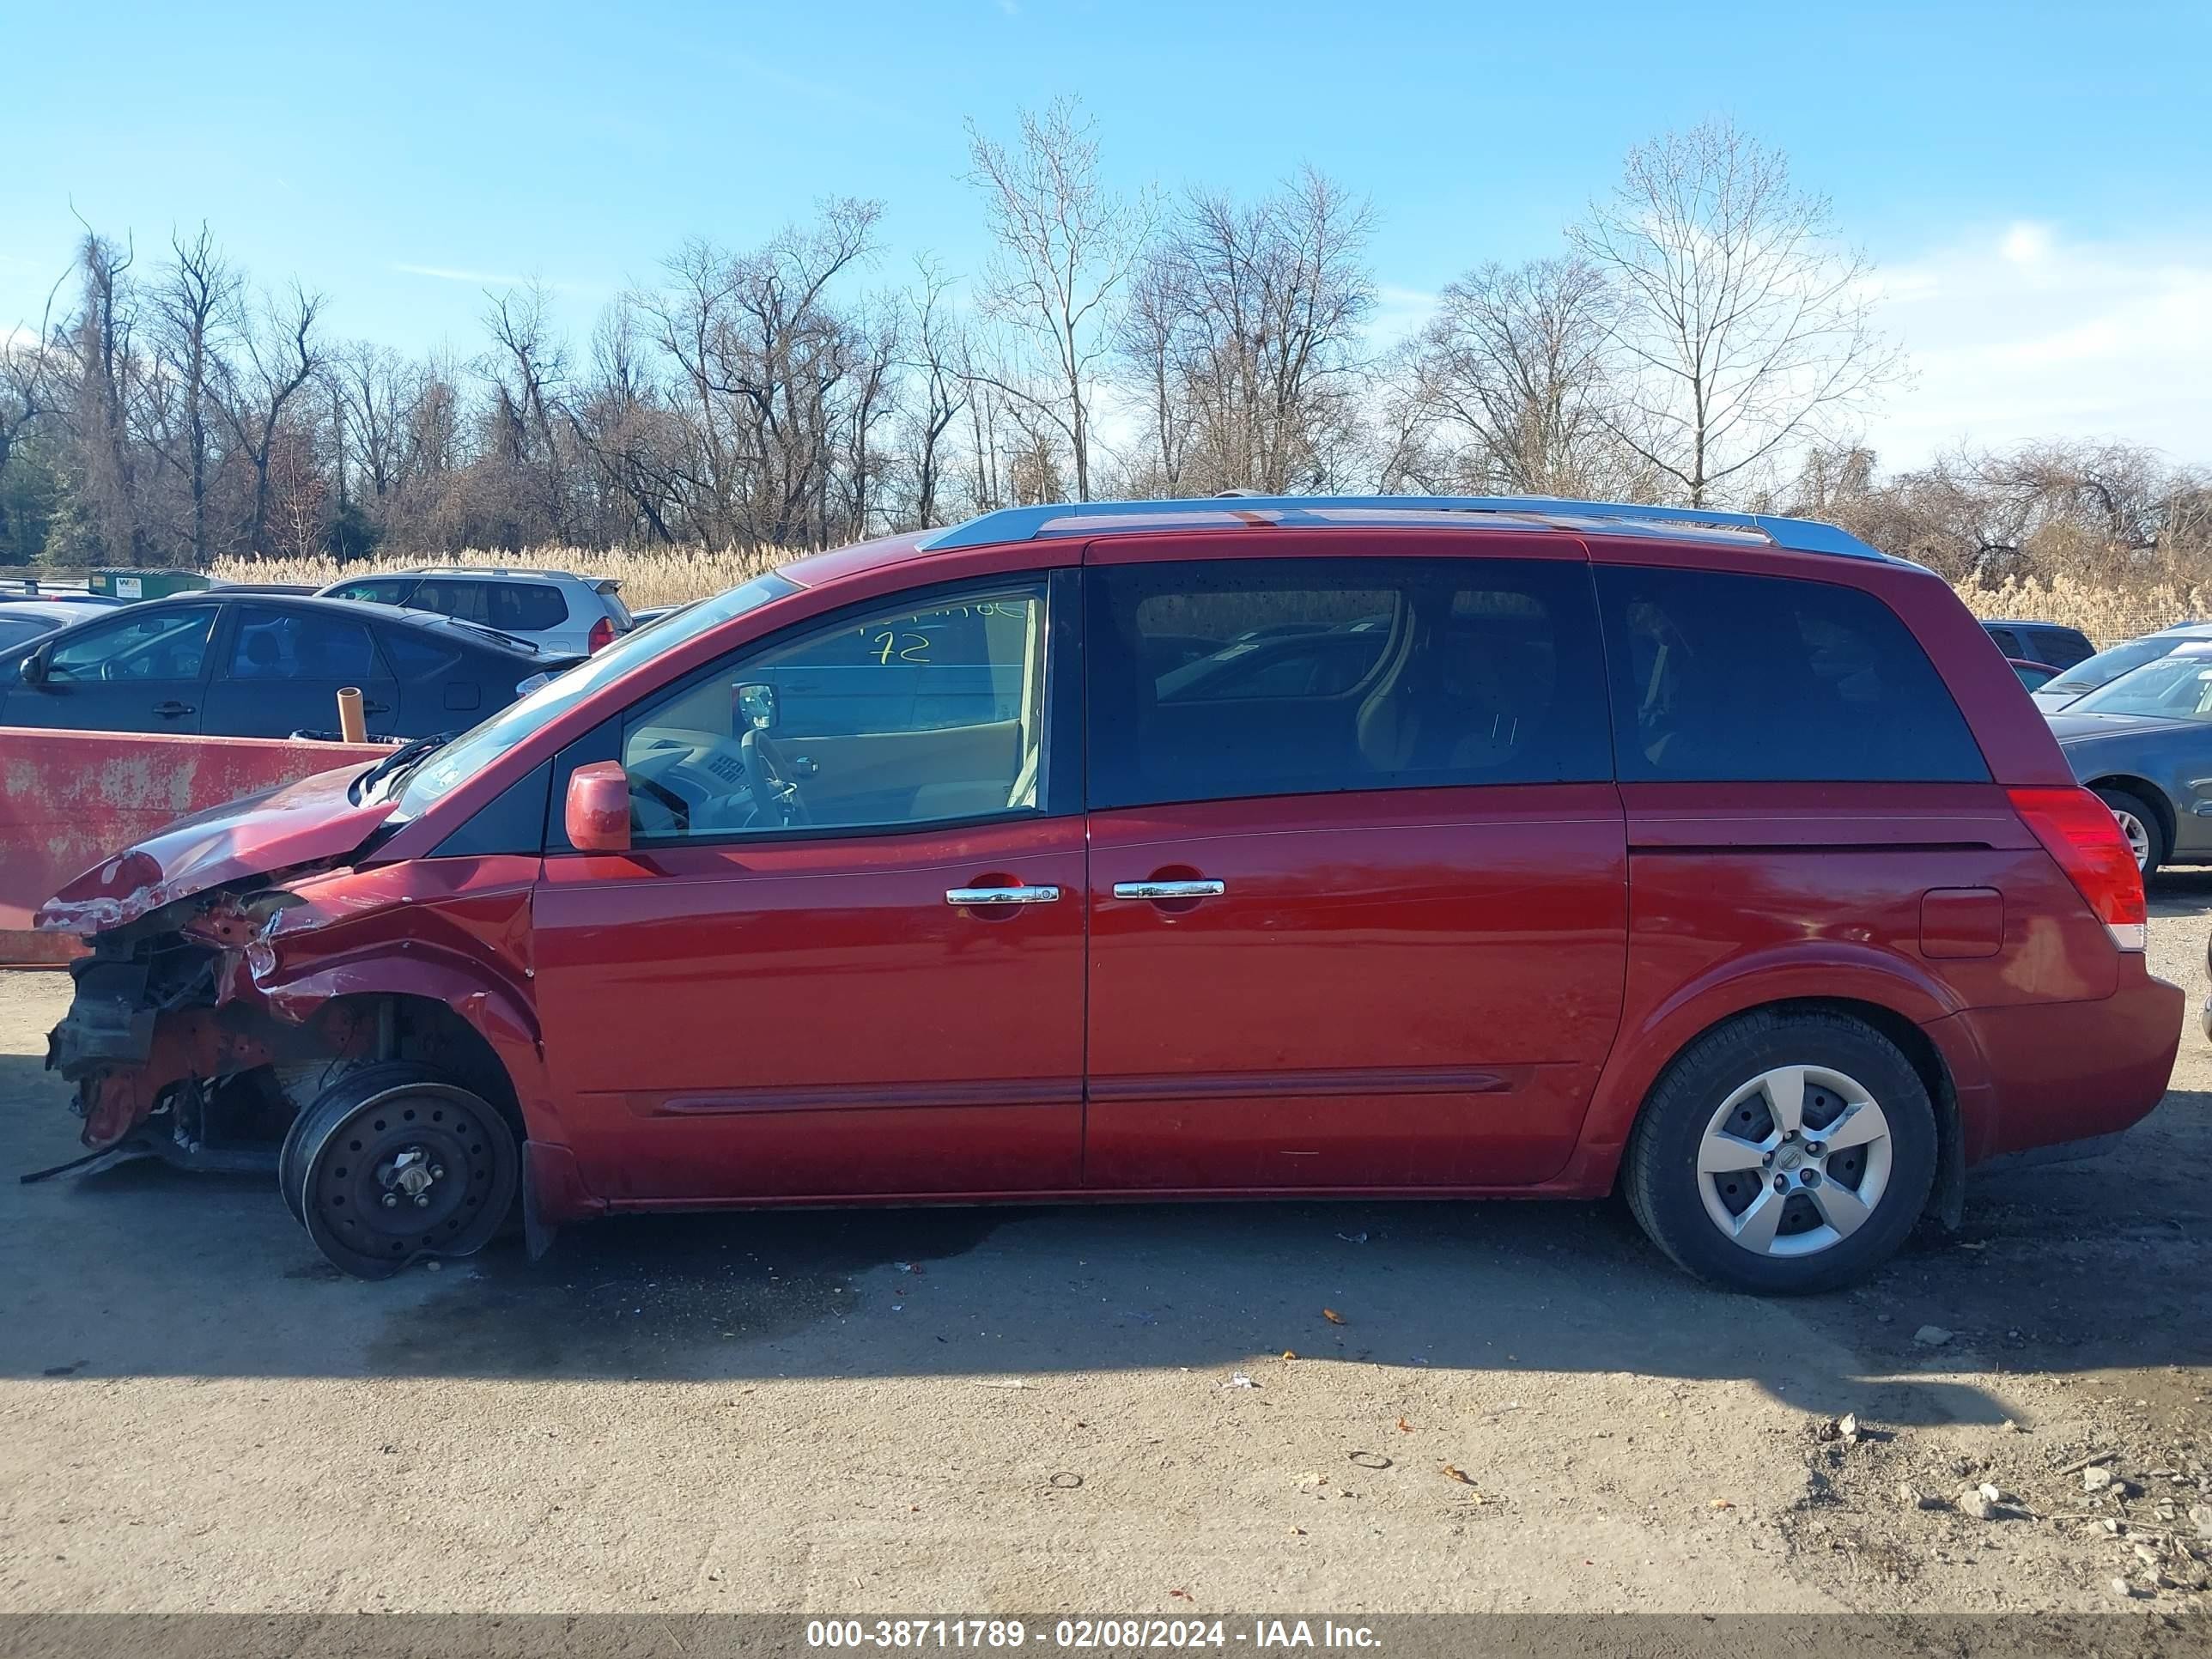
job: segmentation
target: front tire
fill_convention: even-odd
[[[1839,1012],[1758,1012],[1735,1019],[1697,1040],[1669,1065],[1640,1111],[1623,1164],[1623,1188],[1640,1225],[1677,1265],[1708,1281],[1756,1294],[1801,1294],[1828,1290],[1862,1279],[1899,1249],[1923,1210],[1936,1173],[1939,1145],[1927,1087],[1898,1047],[1866,1023]]]
[[[390,1277],[418,1258],[466,1256],[483,1248],[507,1218],[518,1188],[520,1155],[514,1132],[496,1108],[424,1065],[393,1060],[352,1071],[325,1091],[302,1115],[280,1164],[280,1176],[297,1188],[287,1195],[317,1246],[340,1269],[365,1279]]]
[[[2093,791],[2112,811],[2128,842],[2146,883],[2162,865],[2170,852],[2160,817],[2148,803],[2130,791],[2101,786]]]

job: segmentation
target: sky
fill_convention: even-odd
[[[173,229],[208,222],[228,252],[263,283],[297,277],[327,295],[334,330],[413,349],[478,349],[486,289],[541,278],[580,343],[599,308],[690,236],[744,247],[836,195],[881,199],[887,209],[869,283],[899,284],[925,252],[956,274],[977,270],[987,248],[967,171],[965,121],[1010,136],[1018,107],[1073,93],[1097,118],[1108,173],[1120,187],[1207,185],[1255,196],[1309,161],[1375,204],[1379,337],[1415,328],[1443,285],[1474,264],[1557,253],[1563,228],[1613,182],[1631,145],[1720,114],[1788,154],[1799,184],[1832,197],[1840,229],[1875,262],[1882,327],[1905,348],[1913,374],[1867,422],[1885,467],[1911,466],[1960,439],[1995,444],[2061,433],[2150,444],[2184,463],[2212,461],[2212,3],[1754,5],[1401,3],[1163,4],[1138,0],[908,0],[908,3],[381,3],[351,8],[117,0],[97,11],[1,0],[0,333],[36,321],[83,221],[157,258]]]

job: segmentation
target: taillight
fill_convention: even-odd
[[[2007,792],[2015,810],[2082,896],[2120,950],[2142,952],[2147,946],[2147,906],[2142,877],[2125,837],[2110,809],[2089,790],[2080,787],[2016,787]]]
[[[614,626],[609,617],[602,616],[593,623],[587,637],[587,653],[594,653],[613,642],[616,636]]]

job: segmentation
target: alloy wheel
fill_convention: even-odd
[[[1805,1256],[1827,1249],[1856,1231],[1874,1212],[1888,1185],[1893,1161],[1891,1127],[1880,1105],[1865,1087],[1841,1072],[1814,1066],[1785,1066],[1766,1071],[1731,1091],[1711,1116],[1698,1147],[1697,1181],[1705,1211],[1713,1224],[1738,1247],[1764,1256]]]

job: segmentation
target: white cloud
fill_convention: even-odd
[[[1895,394],[1869,423],[1869,436],[1888,466],[1911,466],[1961,437],[1980,445],[2058,434],[2108,437],[2153,446],[2180,462],[2212,463],[2212,235],[2070,242],[2051,226],[2025,221],[1954,243],[1880,273],[1881,325],[1901,338],[1916,373],[1914,385]]]

